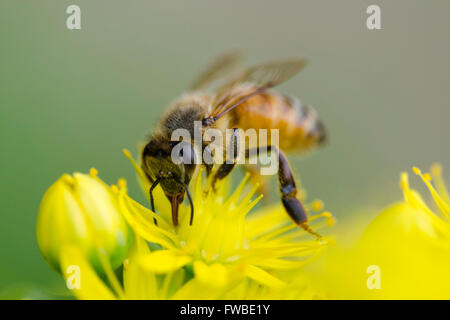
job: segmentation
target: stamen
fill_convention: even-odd
[[[442,174],[442,168],[440,164],[436,163],[434,163],[433,165],[432,163],[430,170],[432,175],[436,177],[437,176],[441,176]]]
[[[131,155],[131,154],[127,149],[123,149],[123,152],[124,154],[129,160],[135,169],[138,174],[141,181],[147,181],[148,179],[147,177],[140,166],[138,165]]]
[[[274,238],[279,236],[293,229],[297,229],[297,225],[293,223],[291,224],[287,224],[289,225],[276,229],[275,229],[262,236],[257,240],[260,241],[267,241]]]
[[[322,214],[322,216],[326,219],[325,221],[328,226],[333,226],[336,222],[336,220],[330,212],[326,211],[325,210]]]
[[[250,173],[246,173],[244,177],[241,181],[240,183],[231,196],[230,196],[225,204],[225,205],[234,204],[232,203],[237,204],[239,199],[242,194],[242,192],[247,182],[250,177]],[[253,194],[249,197],[251,198],[251,197]],[[253,190],[254,188],[256,192],[256,190],[254,187]]]
[[[123,152],[126,157],[130,159],[132,158],[130,153],[127,149],[123,149]]]
[[[118,189],[117,185],[111,185],[111,189],[114,194],[118,194],[119,193],[119,189]]]
[[[263,195],[261,194],[258,196],[252,201],[247,205],[243,207],[242,213],[245,215],[247,215],[250,211],[263,197]]]
[[[422,175],[419,169],[415,170],[413,167],[413,171],[420,176],[423,181],[426,185],[430,192],[435,202],[438,207],[448,220],[449,222],[450,220],[450,205],[447,204],[441,197],[430,182],[424,175]]]
[[[120,178],[118,181],[118,186],[122,189],[126,189],[127,185],[127,183],[125,179],[124,178]]]
[[[326,218],[333,218],[333,215],[328,211],[324,211],[321,215]]]
[[[324,204],[321,200],[317,199],[312,202],[311,207],[312,211],[318,212],[319,211],[323,210],[324,206]]]
[[[431,167],[430,171],[434,179],[437,191],[439,192],[442,197],[446,202],[446,203],[450,204],[450,196],[447,188],[442,176],[442,168],[440,164],[436,163],[434,163]]]
[[[408,174],[406,172],[402,172],[400,176],[400,188],[402,189],[404,193],[409,191],[409,187]]]
[[[91,168],[89,172],[90,176],[92,177],[96,177],[98,174],[98,170],[94,168]]]
[[[319,214],[313,215],[308,219],[308,221],[309,223],[320,218],[325,218],[325,221],[326,225],[331,226],[335,224],[335,219],[332,214],[329,211],[325,211]]]

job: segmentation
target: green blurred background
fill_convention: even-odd
[[[213,56],[229,48],[240,47],[246,52],[248,63],[301,54],[309,60],[309,65],[299,76],[281,86],[280,90],[295,94],[318,109],[328,128],[330,140],[326,147],[304,158],[294,157],[293,162],[311,196],[322,198],[343,226],[352,219],[368,220],[383,207],[401,198],[398,183],[399,173],[415,164],[426,170],[433,161],[442,162],[448,182],[450,177],[449,121],[450,117],[450,37],[450,1],[360,1],[267,1],[165,1],[59,0],[33,1],[1,0],[0,5],[0,67],[1,149],[0,296],[22,291],[24,296],[45,297],[63,292],[64,283],[41,258],[35,239],[35,223],[40,200],[46,189],[64,172],[86,171],[95,166],[104,180],[113,184],[120,176],[129,180],[132,195],[139,195],[133,170],[122,154],[124,146],[136,153],[136,145],[151,129],[166,106],[182,92],[201,68]],[[382,11],[382,30],[370,31],[365,27],[366,9],[369,4],[379,4]],[[70,3],[81,6],[82,30],[67,30],[65,10]],[[413,185],[423,190],[416,178]]]

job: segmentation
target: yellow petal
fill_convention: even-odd
[[[222,296],[224,292],[223,288],[213,288],[206,286],[202,284],[194,278],[189,281],[170,298],[176,300],[214,300],[218,299]]]
[[[148,241],[160,244],[167,248],[175,248],[174,242],[176,242],[176,237],[168,231],[161,228],[155,225],[153,221],[149,221],[149,220],[145,215],[144,209],[145,210],[151,211],[139,205],[133,200],[123,193],[121,193],[119,197],[119,206],[125,218],[134,231],[142,237]]]
[[[260,268],[253,265],[249,265],[247,266],[246,267],[246,273],[248,277],[260,283],[268,286],[271,287],[279,288],[285,286],[286,284],[266,271]]]
[[[139,262],[146,270],[157,273],[163,273],[172,272],[177,270],[187,264],[191,262],[192,258],[179,252],[175,250],[158,250],[147,255],[139,257]]]
[[[140,256],[149,254],[150,252],[146,243],[141,237],[137,236],[135,242],[131,249],[129,256],[124,265],[123,277],[124,281],[124,287],[127,299],[158,299],[158,288],[155,274],[151,272],[144,270],[138,261]]]
[[[216,264],[208,265],[201,261],[195,261],[193,265],[195,277],[201,283],[208,286],[217,287],[224,287],[228,281],[228,277],[227,270],[224,266],[220,264]]]
[[[72,292],[77,298],[90,300],[91,299],[106,300],[117,299],[112,292],[103,282],[98,276],[89,263],[87,258],[84,256],[79,248],[72,246],[65,246],[61,252],[61,264],[64,277],[67,283],[71,283],[76,286],[71,289]],[[77,280],[79,285],[79,288],[77,285]],[[76,279],[79,275],[79,280]]]

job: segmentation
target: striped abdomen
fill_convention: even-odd
[[[275,92],[267,92],[252,97],[231,112],[231,120],[228,127],[235,127],[245,129],[267,129],[269,134],[268,140],[270,144],[270,129],[279,129],[279,147],[286,151],[303,151],[313,147],[323,142],[325,138],[325,129],[315,110],[311,107],[302,103],[299,99],[282,95]]]

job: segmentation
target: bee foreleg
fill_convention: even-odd
[[[149,194],[151,207],[152,211],[156,214],[156,212],[154,202],[153,191],[155,187],[159,184],[160,180],[158,177],[152,184],[149,190]],[[158,225],[157,222],[156,218],[153,219],[155,225]]]

